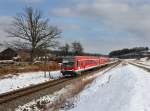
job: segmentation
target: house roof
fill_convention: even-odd
[[[0,53],[7,49],[9,47],[6,47],[0,46]]]

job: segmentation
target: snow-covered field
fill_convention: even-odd
[[[61,77],[63,76],[61,75],[60,71],[51,71],[50,73],[50,78],[49,75],[48,71],[45,78],[44,76],[44,72],[40,72],[42,71],[38,72],[34,72],[26,73],[15,75],[12,76],[11,75],[7,75],[7,76],[11,76],[12,77],[4,77],[4,79],[0,79],[0,93],[4,93],[7,92],[21,88],[26,87],[30,85],[36,84],[51,80],[60,78]]]
[[[62,111],[66,110],[73,111],[150,111],[150,73],[146,71],[135,66],[129,65],[121,65],[116,68],[99,77],[87,88],[74,98],[75,100],[73,107],[70,108],[72,109],[65,108],[67,109],[61,109]]]
[[[147,65],[149,65],[150,67],[150,61],[146,56],[145,58],[141,58],[139,62],[140,63]]]

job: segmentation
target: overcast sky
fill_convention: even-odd
[[[149,38],[150,32],[150,0],[0,0],[0,41],[2,42],[9,39],[6,34],[4,30],[8,27],[11,22],[13,16],[17,13],[23,12],[24,7],[31,6],[40,9],[43,13],[45,17],[49,18],[51,25],[55,25],[59,27],[62,31],[62,37],[61,39],[62,43],[65,43],[73,41],[80,41],[84,47],[86,52],[91,52],[102,53],[106,54],[113,50],[124,48],[128,48],[142,46],[150,46],[150,36]]]

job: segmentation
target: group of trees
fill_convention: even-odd
[[[57,39],[61,37],[61,30],[54,26],[52,26],[49,24],[49,20],[44,18],[40,10],[35,10],[31,7],[27,7],[24,12],[25,13],[21,13],[14,17],[14,21],[12,23],[11,28],[7,30],[7,32],[9,35],[9,37],[15,38],[14,41],[10,44],[8,45],[16,49],[25,49],[30,50],[31,62],[33,61],[37,54],[42,54],[42,55],[47,52],[50,47],[58,47],[58,44]],[[70,44],[66,43],[64,46],[60,46],[59,49],[63,56],[64,55],[85,55],[84,50],[84,49],[81,43],[77,41],[74,41],[74,42]],[[127,49],[117,50],[110,52],[109,55],[111,57],[119,57],[119,56],[131,53],[135,53],[143,51],[148,50],[148,47],[137,47],[135,48]]]
[[[49,48],[56,47],[63,53],[65,53],[62,55],[69,55],[70,52],[73,55],[82,55],[83,51],[83,48],[81,43],[76,41],[70,44],[67,44],[67,43],[63,46],[58,45],[57,39],[61,37],[61,30],[54,26],[49,25],[49,20],[44,18],[40,10],[35,10],[31,7],[27,7],[24,11],[25,12],[21,13],[14,17],[14,19],[9,29],[7,29],[7,33],[9,34],[9,37],[13,38],[14,41],[7,43],[8,46],[14,49],[19,50],[28,50],[29,54],[30,52],[31,62],[32,62],[37,55],[37,54],[40,55],[47,54],[45,53],[49,52]]]
[[[137,53],[141,52],[142,51],[146,51],[150,49],[147,47],[136,47],[134,48],[128,49],[116,50],[109,53],[109,56],[112,57],[118,57],[126,54]]]
[[[75,41],[69,45],[67,42],[64,46],[62,46],[59,48],[60,50],[63,54],[64,55],[82,55],[83,53],[83,49],[84,51],[82,44],[79,42]]]

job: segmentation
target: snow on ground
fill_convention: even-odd
[[[149,65],[150,67],[150,60],[149,60],[142,62],[138,62],[146,65]]]
[[[71,109],[62,109],[62,111],[64,110],[75,111],[150,111],[150,101],[149,103],[150,97],[150,73],[145,71],[145,70],[139,68],[131,65],[121,65],[116,68],[99,77],[87,88],[80,93],[74,100],[79,99],[74,103],[72,104],[76,105]]]
[[[146,56],[145,58],[141,58],[139,62],[140,63],[147,65],[149,65],[150,67],[150,58],[149,60]]]
[[[112,69],[113,66],[110,67],[98,73],[88,76],[86,76],[86,77],[79,80],[75,83],[74,82],[67,85],[60,90],[55,92],[52,94],[41,97],[40,98],[36,100],[32,100],[32,101],[28,103],[23,105],[24,106],[18,106],[18,108],[16,108],[16,111],[41,111],[43,109],[47,111],[47,110],[49,111],[53,111],[53,108],[64,101],[65,99],[66,98],[73,97],[71,96],[75,94],[73,93],[77,93],[80,89],[80,88],[82,89],[84,84],[88,81],[98,76],[103,74],[108,71]],[[40,106],[42,105],[43,107]]]
[[[57,92],[55,92],[51,95],[47,95],[40,98],[36,100],[32,100],[32,101],[22,106],[17,106],[19,107],[14,110],[17,111],[42,111],[37,107],[41,106],[45,106],[46,104],[49,108],[52,108],[49,106],[54,106],[54,103],[58,103],[60,101],[61,97],[63,97],[71,88],[72,90],[72,84],[69,85],[63,88]],[[53,107],[52,109],[48,109],[50,110],[48,111],[53,111]],[[43,107],[39,107],[41,108]]]
[[[63,76],[61,75],[60,71],[51,71],[50,73],[50,78],[49,75],[48,71],[45,78],[44,76],[44,72],[40,71],[39,72],[35,72],[25,73],[16,75],[12,75],[14,76],[8,78],[7,76],[10,76],[8,75],[7,74],[6,78],[2,79],[0,79],[0,93],[3,93],[11,91],[17,89],[29,86],[30,85],[36,84],[51,80],[60,78],[61,77]]]
[[[148,57],[143,57],[145,58],[142,58],[139,60],[144,62],[148,60]]]

